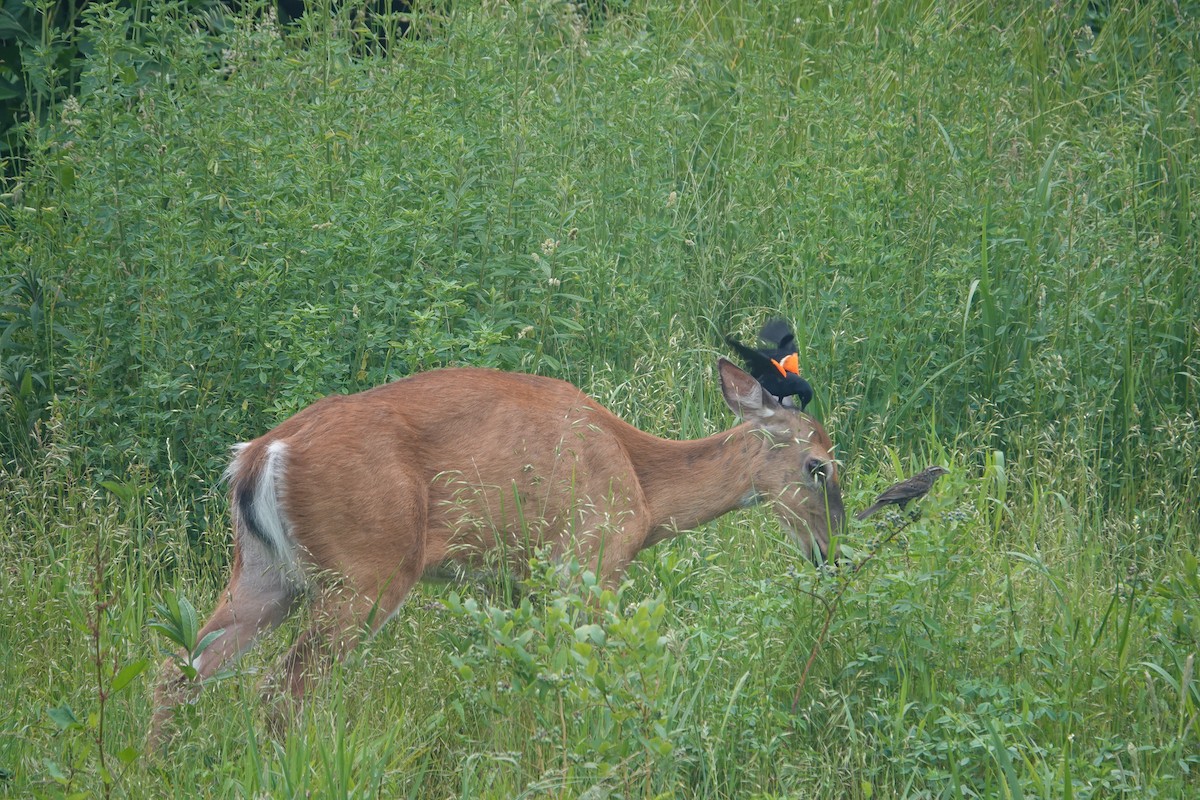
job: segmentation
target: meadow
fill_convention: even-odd
[[[81,80],[73,89],[49,41],[26,49],[26,90],[54,111],[23,128],[0,191],[0,797],[1110,798],[1185,798],[1200,795],[1200,401],[1200,5],[1183,0],[1042,3],[692,0],[593,3],[457,1],[418,7],[404,22],[320,6],[288,28],[251,3],[238,15],[173,3],[87,4]],[[566,583],[536,558],[522,581],[419,586],[398,616],[336,669],[281,737],[267,732],[255,685],[299,630],[290,622],[181,712],[166,754],[145,747],[156,663],[216,602],[232,553],[221,477],[231,444],[257,436],[309,403],[447,365],[480,365],[566,378],[638,427],[667,438],[697,438],[732,424],[715,381],[726,332],[748,341],[772,315],[794,322],[816,414],[835,440],[848,509],[864,508],[891,481],[935,462],[951,468],[913,520],[886,515],[849,526],[845,542],[862,568],[834,573],[811,566],[764,509],[743,510],[641,554],[618,592],[602,592],[584,569]]]

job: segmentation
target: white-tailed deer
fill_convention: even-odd
[[[189,681],[170,659],[162,666],[150,739],[160,744],[173,706],[189,698],[202,681],[250,646],[258,634],[279,624],[302,596],[314,604],[313,622],[282,660],[281,686],[299,698],[326,661],[346,654],[366,626],[376,630],[395,612],[421,575],[448,561],[471,565],[498,551],[519,570],[533,546],[548,546],[554,554],[572,555],[613,584],[640,550],[740,507],[768,503],[811,559],[824,558],[845,520],[830,439],[817,421],[777,402],[750,376],[722,358],[718,367],[725,402],[743,422],[728,431],[694,441],[666,441],[632,427],[569,384],[549,378],[479,369],[448,369],[421,374],[351,396],[328,396],[261,437],[239,447],[228,471],[234,536],[233,575],[199,637],[221,631],[193,665],[199,677]]]

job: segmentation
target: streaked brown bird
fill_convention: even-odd
[[[898,506],[903,511],[909,502],[920,499],[929,492],[938,478],[949,472],[945,467],[935,465],[893,485],[877,496],[875,502],[864,510],[856,514],[856,518],[860,520],[865,519],[875,513],[886,505],[893,504]]]

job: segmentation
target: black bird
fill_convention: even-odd
[[[939,466],[932,466],[906,479],[895,484],[878,495],[874,503],[866,509],[856,514],[856,518],[860,520],[867,518],[886,505],[895,504],[903,511],[908,502],[919,499],[928,493],[938,478],[949,472],[946,468]]]
[[[763,349],[753,349],[742,344],[730,336],[726,336],[726,341],[742,357],[751,375],[756,378],[765,389],[787,406],[791,403],[786,399],[795,396],[798,400],[798,407],[802,412],[813,397],[812,387],[799,373],[798,351],[793,333],[788,323],[780,319],[773,319],[764,324],[759,337],[771,346]]]

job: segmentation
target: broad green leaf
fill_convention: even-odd
[[[116,693],[128,686],[131,681],[145,670],[149,664],[148,659],[140,659],[124,666],[116,675],[113,680],[110,689],[111,693]]]
[[[49,710],[48,714],[52,721],[62,730],[68,730],[82,724],[75,715],[70,706],[64,703],[58,707]]]
[[[128,484],[111,480],[100,481],[101,488],[102,487],[114,495],[123,502],[129,502],[132,498],[134,494],[133,490]]]
[[[192,652],[193,657],[199,656],[202,653],[223,634],[225,629],[219,629],[210,632],[199,642],[196,645]]]

